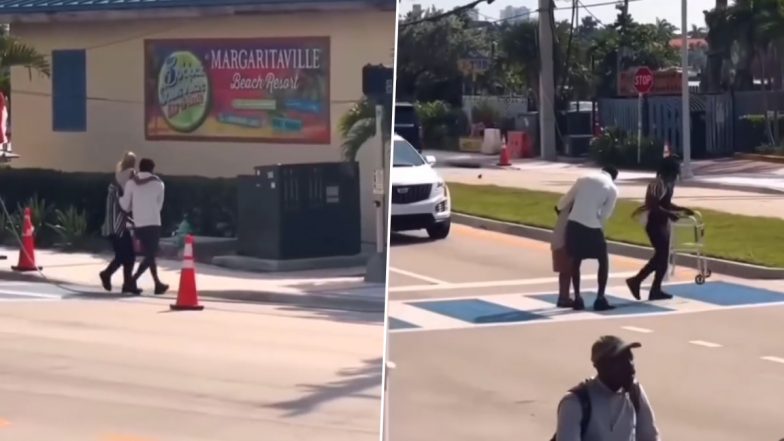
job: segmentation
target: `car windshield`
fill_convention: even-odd
[[[393,149],[393,167],[411,167],[424,165],[425,163],[424,159],[419,154],[408,142],[395,139]]]

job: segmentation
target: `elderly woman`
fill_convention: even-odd
[[[112,290],[111,281],[112,276],[121,266],[123,270],[123,278],[122,293],[138,295],[142,292],[137,287],[133,277],[133,268],[136,258],[130,228],[133,222],[129,213],[124,212],[119,204],[119,200],[123,193],[126,183],[136,175],[136,155],[132,152],[127,152],[116,167],[114,178],[108,186],[104,222],[102,228],[102,235],[111,241],[114,252],[114,258],[104,270],[99,273],[103,287],[108,291]]]

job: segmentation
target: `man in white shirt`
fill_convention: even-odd
[[[143,258],[133,278],[136,283],[142,274],[149,269],[155,283],[155,295],[164,294],[170,287],[161,282],[158,276],[156,258],[161,232],[161,211],[163,206],[165,187],[163,182],[158,176],[154,174],[155,164],[151,159],[145,158],[139,162],[139,173],[126,183],[124,194],[120,200],[120,204],[123,210],[132,213],[135,227],[134,234],[141,244]]]
[[[606,299],[605,294],[609,271],[609,259],[604,231],[607,221],[613,213],[617,199],[618,193],[615,181],[619,172],[613,167],[605,167],[600,172],[579,178],[569,191],[558,203],[558,210],[564,210],[567,206],[572,206],[566,230],[566,246],[572,261],[572,283],[575,296],[573,307],[576,311],[584,309],[584,302],[580,294],[580,269],[582,261],[588,259],[595,259],[599,262],[598,275],[598,290],[594,308],[597,312],[614,309]]]
[[[634,358],[631,349],[641,347],[640,343],[628,343],[615,336],[602,336],[593,344],[591,358],[597,373],[595,377],[585,381],[574,388],[562,398],[558,408],[557,429],[554,441],[660,441],[653,410],[644,389],[635,379]]]

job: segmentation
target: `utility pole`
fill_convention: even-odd
[[[539,45],[540,61],[540,82],[539,105],[540,136],[541,156],[543,160],[553,161],[557,159],[555,132],[555,111],[554,107],[555,95],[553,61],[553,37],[551,23],[553,16],[553,5],[552,0],[539,0],[539,21],[538,25],[540,46]]]
[[[682,92],[682,137],[681,135],[683,157],[682,178],[687,179],[692,178],[691,159],[691,133],[690,114],[689,91],[689,86],[688,39],[687,0],[682,0],[681,4],[682,8],[682,18],[681,22],[682,40],[681,56],[682,72],[681,82]]]

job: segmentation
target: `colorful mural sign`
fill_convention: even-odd
[[[147,40],[145,51],[145,131],[147,140],[178,140],[318,144],[329,144],[331,140],[329,78],[330,70],[330,41],[328,37],[304,37],[300,38],[207,39]]]

